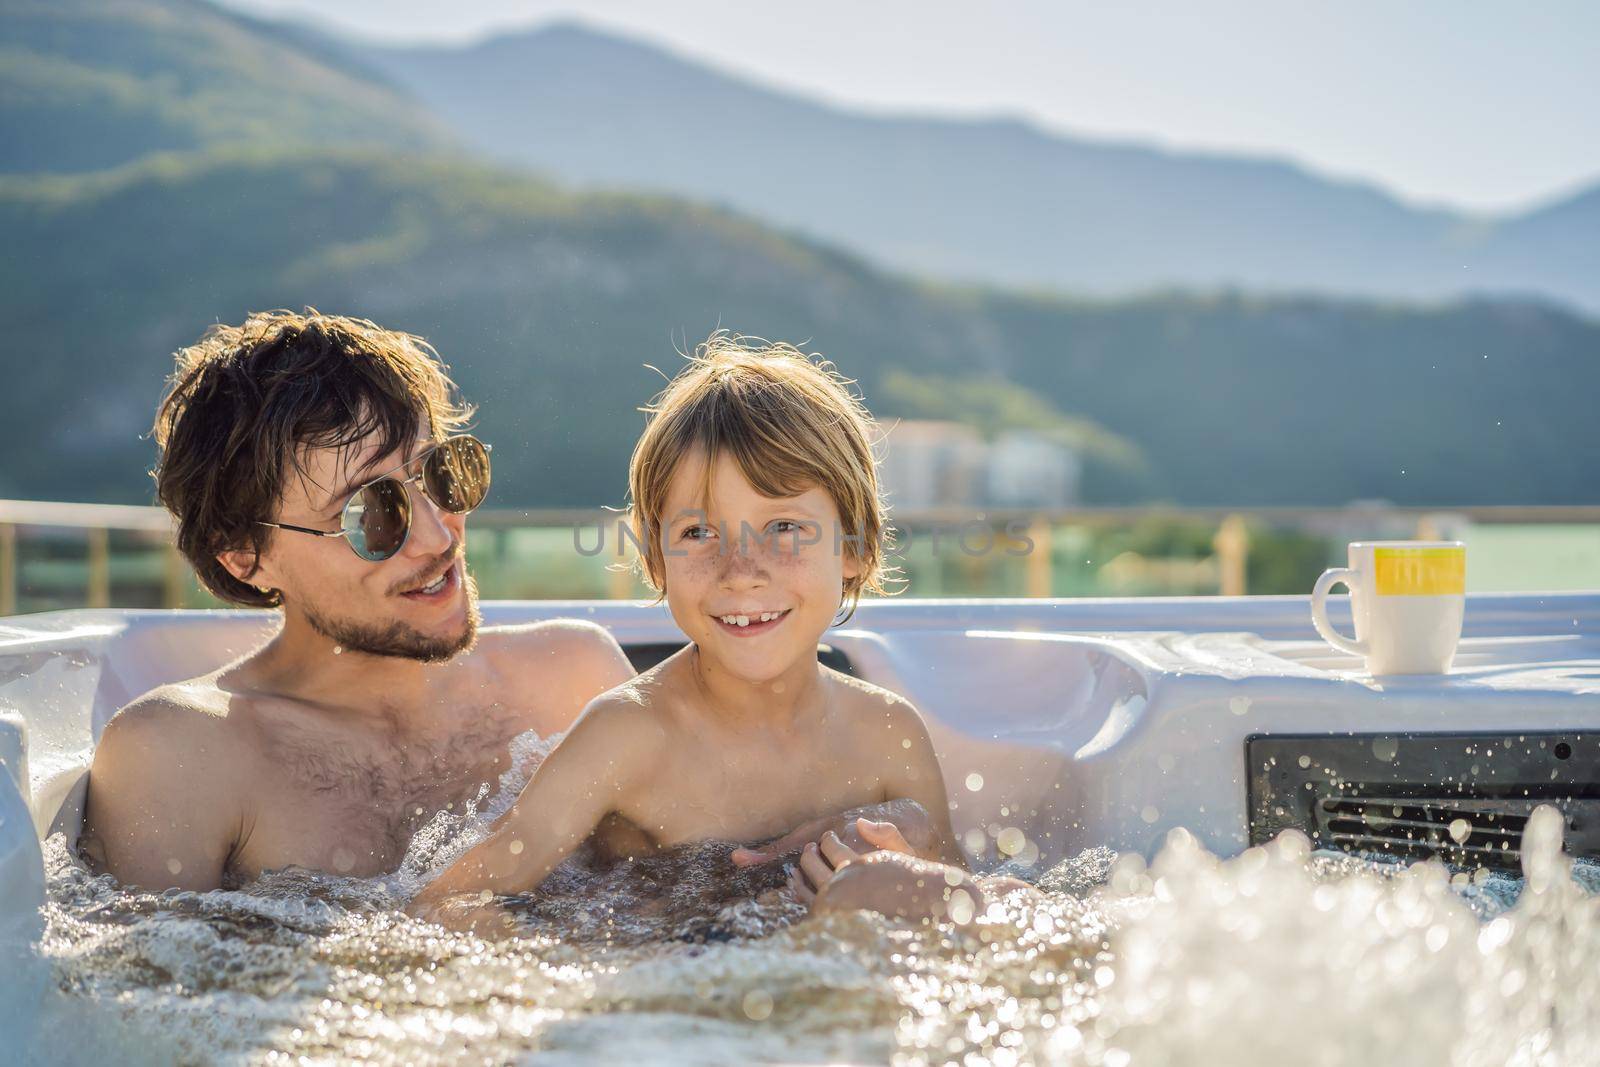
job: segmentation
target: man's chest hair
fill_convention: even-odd
[[[264,755],[280,784],[314,802],[348,806],[363,811],[414,814],[413,807],[439,801],[424,813],[429,815],[450,800],[466,799],[482,784],[505,769],[510,741],[525,729],[518,716],[497,703],[485,706],[480,714],[461,716],[460,725],[441,737],[423,738],[392,729],[346,730],[301,723],[278,724],[268,735]]]

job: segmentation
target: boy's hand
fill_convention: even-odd
[[[825,832],[820,840],[806,844],[802,850],[798,865],[790,871],[789,884],[799,902],[809,905],[816,894],[845,866],[862,858],[863,852],[891,852],[919,858],[895,825],[887,822],[879,822],[860,817],[855,822],[859,838],[865,840],[869,848],[860,851],[848,844],[833,830]]]
[[[843,845],[858,853],[884,849],[927,857],[933,842],[933,823],[924,807],[913,800],[901,799],[885,803],[859,808],[834,816],[813,820],[776,839],[756,847],[735,849],[731,859],[736,866],[746,867],[764,864],[797,851],[808,843],[818,842],[831,831]],[[876,828],[863,831],[863,825]]]

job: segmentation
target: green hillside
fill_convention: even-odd
[[[483,409],[481,431],[497,445],[497,505],[618,504],[642,403],[675,365],[674,351],[720,327],[808,344],[857,377],[879,414],[910,414],[905,389],[886,388],[894,370],[1025,386],[1062,416],[1093,420],[1113,463],[1119,437],[1143,450],[1149,481],[1119,480],[1112,468],[1089,480],[1103,501],[1156,494],[1196,503],[1334,503],[1374,496],[1411,504],[1592,501],[1600,429],[1589,413],[1600,382],[1600,325],[1539,304],[1487,303],[1405,308],[1344,300],[1163,297],[1095,302],[934,288],[876,271],[861,261],[716,210],[667,199],[576,194],[530,178],[453,162],[405,160],[365,153],[259,152],[158,158],[106,174],[0,180],[0,227],[12,249],[0,267],[3,360],[12,380],[0,396],[0,496],[147,501],[150,445],[143,439],[172,352],[214,320],[237,321],[250,309],[306,305],[365,316],[430,337]]]
[[[191,0],[0,0],[0,173],[88,171],[132,161],[152,152],[232,145],[370,145],[406,150],[444,146],[449,136],[407,96],[310,39]]]

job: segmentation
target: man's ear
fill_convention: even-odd
[[[254,548],[226,550],[217,554],[216,559],[231,575],[241,582],[263,588],[271,588],[271,584],[264,571],[259,553]]]

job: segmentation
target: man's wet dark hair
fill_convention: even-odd
[[[322,314],[310,309],[303,314],[281,311],[252,313],[241,326],[211,326],[197,343],[176,353],[177,365],[157,413],[153,434],[160,453],[153,472],[159,500],[175,516],[177,545],[207,589],[220,598],[242,606],[269,607],[282,603],[277,590],[264,591],[234,577],[216,558],[220,552],[241,549],[264,550],[275,530],[258,523],[273,519],[290,474],[304,476],[307,449],[349,449],[375,435],[381,456],[407,448],[423,434],[439,439],[463,427],[473,410],[461,402],[446,368],[428,343],[410,334],[383,329],[370,321]]]

